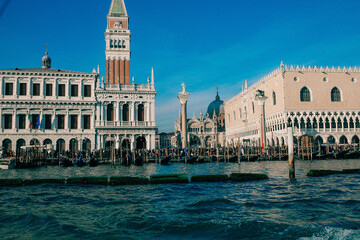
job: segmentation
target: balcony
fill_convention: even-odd
[[[95,127],[155,127],[155,122],[141,121],[96,121]]]

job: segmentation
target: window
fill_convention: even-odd
[[[77,97],[78,95],[78,85],[71,85],[71,96],[73,97]]]
[[[91,97],[91,85],[84,85],[84,97]]]
[[[129,108],[128,104],[124,104],[123,106],[122,117],[123,119],[121,120],[125,121],[129,121]]]
[[[33,86],[33,96],[40,96],[40,84],[38,83],[34,83]]]
[[[300,101],[303,102],[310,102],[311,100],[311,95],[309,89],[307,87],[303,87],[300,92]]]
[[[242,112],[240,108],[239,110],[239,119],[243,118],[242,117]]]
[[[236,114],[234,110],[233,115],[235,121],[236,119]]]
[[[52,96],[52,84],[46,84],[46,96]]]
[[[38,124],[40,128],[40,118],[39,120],[40,116],[37,114],[33,114],[32,117],[31,127],[32,129],[36,129],[38,128]]]
[[[25,83],[20,83],[19,95],[22,96],[26,96],[27,84]]]
[[[47,115],[49,114],[45,115],[45,129],[52,129],[52,122],[51,115]]]
[[[5,95],[13,95],[13,83],[6,83],[5,86]]]
[[[78,129],[78,116],[76,115],[71,115],[71,129]]]
[[[58,122],[57,120],[57,128],[60,129],[64,129],[65,127],[65,115],[58,115],[57,118]]]
[[[21,129],[25,129],[26,125],[26,115],[24,114],[19,114],[18,117],[18,128]]]
[[[90,129],[90,115],[84,115],[83,117],[83,121],[84,129]]]
[[[5,114],[4,117],[4,126],[5,124],[4,128],[7,129],[12,129],[12,115],[10,114]]]
[[[144,121],[144,105],[142,104],[141,103],[138,107],[138,121]]]
[[[59,84],[58,87],[58,96],[65,96],[65,84]]]
[[[331,101],[334,102],[341,102],[341,95],[340,90],[336,87],[334,87],[331,91]]]
[[[273,91],[272,95],[273,99],[273,105],[276,105],[276,93]]]
[[[252,101],[252,113],[255,113],[254,101],[253,103]]]

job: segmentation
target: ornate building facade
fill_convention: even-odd
[[[261,138],[265,137],[265,146],[278,146],[287,145],[287,126],[293,126],[295,137],[310,136],[319,144],[324,143],[342,144],[359,143],[360,131],[360,100],[357,96],[360,91],[360,68],[310,67],[287,66],[281,63],[280,67],[250,87],[246,83],[243,91],[225,103],[226,133],[226,141],[231,144],[236,144],[246,139],[250,140],[252,145],[260,146]],[[260,91],[265,97],[265,114],[263,119],[262,104],[257,98]],[[261,133],[261,120],[265,119],[265,132]]]
[[[130,38],[129,21],[124,0],[112,0],[107,20],[108,25],[105,33],[106,47],[106,82],[99,80],[99,72],[87,73],[69,71],[51,68],[51,60],[47,52],[42,61],[42,68],[24,69],[8,69],[0,70],[0,144],[5,152],[16,151],[22,146],[31,145],[50,146],[54,149],[62,151],[72,151],[102,149],[108,147],[136,149],[155,149],[155,137],[157,129],[155,121],[155,85],[154,70],[151,71],[151,78],[147,78],[147,84],[135,84],[134,79],[130,83]]]
[[[94,124],[96,99],[95,98],[94,91],[98,77],[98,73],[85,73],[55,69],[51,69],[51,59],[47,53],[42,60],[42,68],[24,69],[10,69],[0,70],[0,138],[3,149],[6,152],[18,150],[21,146],[32,145],[53,145],[54,149],[61,150],[86,149],[90,150],[95,148],[95,129]]]
[[[201,147],[203,148],[208,147],[213,148],[224,145],[225,122],[224,121],[224,102],[222,101],[217,93],[215,100],[210,103],[207,110],[206,116],[203,115],[202,110],[200,113],[200,117],[196,118],[194,113],[192,118],[187,120],[187,131],[189,146],[192,147]],[[173,143],[177,143],[176,147],[180,147],[181,143],[178,139],[181,132],[181,112],[175,122],[175,135],[173,138]]]
[[[154,81],[154,70],[151,71],[151,79],[148,78],[146,84],[135,84],[134,77],[130,83],[130,41],[131,34],[129,28],[129,17],[126,10],[124,0],[112,0],[109,13],[107,17],[107,28],[105,34],[106,48],[105,52],[106,58],[106,84],[102,86],[98,83],[95,93],[97,101],[96,110],[97,115],[96,124],[97,142],[100,149],[109,146],[121,147],[133,149],[155,149],[155,137],[157,129],[155,121],[155,99],[156,93]]]

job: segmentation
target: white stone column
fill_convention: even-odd
[[[131,102],[130,107],[129,105],[130,109],[130,122],[134,122],[135,121],[134,117],[135,109],[134,102]]]
[[[3,81],[4,83],[3,78],[0,78],[0,96],[3,97],[4,97],[3,86]]]
[[[15,109],[13,113],[12,124],[12,129],[13,129],[17,132],[18,131],[17,124],[16,125],[17,121],[17,112]]]
[[[65,127],[66,128],[64,129],[69,131],[70,127],[69,129],[69,115],[68,111],[66,111],[64,119],[65,119],[65,124],[64,122]]]
[[[0,129],[2,133],[4,129],[3,126],[3,117],[5,116],[3,116],[1,108],[0,109]]]
[[[27,94],[31,100],[32,96],[32,79],[30,79],[28,83],[27,90]]]
[[[78,116],[78,130],[79,128],[82,132],[84,130],[84,126],[83,115],[81,111]]]
[[[58,87],[59,83],[58,85],[58,79],[56,79],[55,82],[54,86],[55,84],[55,92],[54,90],[55,94],[55,98],[58,99],[59,91],[58,92]]]
[[[15,98],[18,98],[19,94],[19,82],[18,78],[17,78],[14,85],[15,85],[14,88],[14,94]]]
[[[150,136],[148,133],[145,137],[146,141],[146,148],[147,150],[151,149],[151,141]]]
[[[52,119],[51,118],[52,122],[51,127],[53,131],[57,130],[57,126],[56,115],[56,110],[55,109],[53,110]]]
[[[43,79],[41,84],[40,82],[40,97],[44,99],[45,99],[46,94],[45,93],[45,88],[46,90],[45,85],[46,83],[44,79]]]
[[[122,116],[123,118],[122,114],[123,108],[123,103],[120,102],[118,103],[119,107],[119,117],[118,115],[119,119],[119,126],[122,126],[122,119],[123,121]]]
[[[155,124],[155,102],[152,102],[151,105],[151,123],[153,127]]]
[[[134,103],[134,112],[133,110],[134,114],[134,121],[136,124],[138,120],[137,115],[138,117],[138,103]]]

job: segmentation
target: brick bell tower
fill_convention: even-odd
[[[130,84],[130,57],[131,53],[130,48],[130,44],[131,34],[129,28],[129,17],[128,17],[125,5],[124,0],[112,0],[109,13],[107,16],[107,28],[105,33],[106,47],[105,53],[106,57],[106,84]]]

